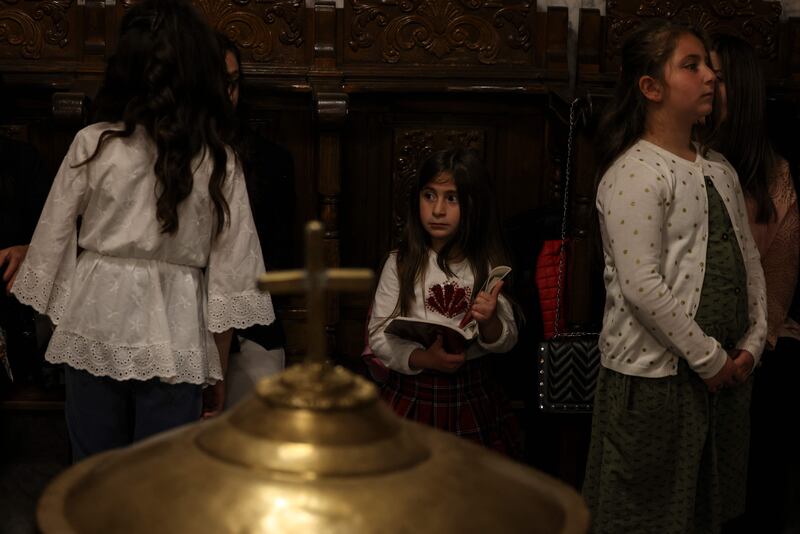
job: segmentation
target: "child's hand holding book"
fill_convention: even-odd
[[[452,373],[458,370],[464,363],[466,358],[463,352],[457,354],[449,353],[444,349],[442,336],[438,335],[432,345],[426,349],[417,349],[413,351],[409,358],[409,366],[413,369],[430,369],[448,373]]]
[[[473,321],[477,321],[481,336],[485,341],[490,343],[496,341],[502,333],[502,325],[496,314],[497,300],[504,283],[503,278],[512,270],[506,266],[499,266],[491,270],[483,287],[476,296],[469,311],[465,315],[459,327],[463,328]]]

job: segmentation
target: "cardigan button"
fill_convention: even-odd
[[[722,240],[727,241],[728,239],[728,235],[727,233],[723,233],[721,236]]]

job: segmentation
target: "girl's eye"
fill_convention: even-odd
[[[423,191],[422,196],[425,200],[431,201],[435,200],[435,195],[433,192],[429,191]]]
[[[687,64],[686,67],[687,68],[691,70],[696,71],[698,68],[698,64],[696,63],[689,63],[691,64]]]
[[[450,203],[456,204],[458,203],[458,199],[457,195],[453,194],[446,196],[446,199],[449,204]]]

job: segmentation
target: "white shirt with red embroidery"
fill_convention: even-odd
[[[414,301],[407,317],[431,319],[458,327],[470,305],[474,282],[474,278],[470,264],[466,261],[450,264],[455,276],[448,277],[438,266],[436,252],[430,251],[427,269],[420,283],[416,284]],[[412,342],[384,332],[386,326],[396,311],[399,293],[399,283],[397,272],[396,253],[392,253],[384,265],[374,299],[369,326],[369,347],[388,368],[404,374],[417,374],[422,371],[409,368],[409,358],[414,349],[427,349],[419,343]],[[471,344],[466,351],[466,359],[474,359],[489,353],[505,353],[512,349],[517,340],[518,333],[511,305],[502,294],[498,298],[497,315],[502,325],[502,333],[494,343],[487,343],[479,336],[476,343]]]

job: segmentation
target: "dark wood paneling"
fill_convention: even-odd
[[[486,2],[470,0],[443,2],[432,0],[410,0],[398,2],[388,2],[377,0],[347,0],[344,11],[344,45],[342,49],[345,63],[366,65],[407,64],[432,67],[438,70],[447,65],[462,67],[466,65],[515,65],[536,66],[534,48],[534,21],[536,14],[536,1],[514,0],[503,2]]]
[[[760,0],[608,0],[606,4],[606,15],[602,19],[597,10],[581,10],[581,23],[578,39],[578,49],[579,79],[589,86],[599,81],[612,81],[619,67],[619,55],[622,44],[629,33],[647,19],[658,18],[674,19],[700,27],[709,34],[726,33],[737,35],[748,41],[757,51],[762,60],[765,71],[773,85],[783,80],[794,78],[798,72],[798,66],[792,58],[796,57],[797,46],[792,28],[797,26],[795,21],[780,22],[781,2]]]
[[[606,13],[608,30],[605,55],[606,71],[617,68],[619,50],[626,36],[646,18],[661,18],[674,19],[691,23],[702,28],[710,34],[723,32],[740,35],[753,45],[769,67],[777,70],[779,21],[782,8],[780,1],[742,0],[705,0],[701,1],[681,0],[609,0],[606,4]]]

